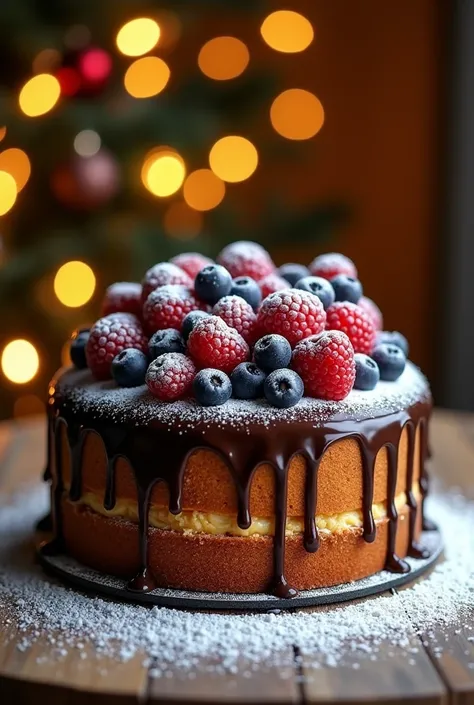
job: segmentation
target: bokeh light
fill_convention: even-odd
[[[289,89],[277,96],[271,106],[270,117],[273,128],[285,138],[293,140],[304,140],[313,137],[321,128],[324,122],[324,110],[322,104],[316,96],[308,91],[301,89]]]
[[[43,73],[35,76],[28,81],[23,87],[20,92],[19,99],[19,105],[24,114],[30,117],[34,117],[42,115],[50,111],[56,104],[60,96],[60,84],[56,77],[47,73]]]
[[[228,182],[239,182],[245,180],[251,176],[257,167],[258,163],[258,153],[254,145],[244,137],[232,135],[221,138],[215,143],[211,149],[209,157],[210,166],[213,172],[221,179]]]
[[[33,344],[27,340],[23,339],[17,339],[8,343],[3,350],[1,360],[1,365],[4,376],[9,380],[17,384],[23,384],[28,382],[34,378],[37,373],[39,366],[39,356]]]
[[[79,68],[85,80],[93,84],[102,83],[109,77],[112,69],[112,60],[109,54],[104,49],[98,48],[90,48],[83,52],[79,59]]]
[[[96,278],[90,266],[81,261],[70,261],[61,266],[56,273],[54,280],[54,292],[61,303],[66,306],[73,308],[82,306],[88,302],[92,296],[94,292],[96,284]]]
[[[200,211],[207,211],[213,209],[221,203],[225,195],[225,183],[209,169],[199,169],[189,174],[184,183],[183,190],[183,195],[186,202],[191,208]]]
[[[152,56],[141,58],[133,62],[126,71],[124,78],[124,84],[125,88],[130,95],[136,98],[148,98],[156,95],[162,91],[167,85],[170,75],[170,70],[167,64],[159,57]]]
[[[67,48],[73,50],[79,50],[89,45],[91,38],[91,33],[88,27],[80,24],[74,24],[66,32],[64,36],[64,43]]]
[[[45,413],[45,404],[41,398],[32,394],[19,396],[14,402],[13,413],[14,418],[19,418]]]
[[[77,154],[83,157],[89,157],[93,156],[99,152],[101,145],[101,139],[98,133],[93,130],[86,129],[88,130],[83,130],[77,134],[74,140],[74,149]]]
[[[15,180],[12,175],[7,172],[0,170],[0,216],[5,215],[13,206],[17,197],[17,188]]]
[[[314,37],[314,30],[309,20],[299,13],[289,10],[278,10],[267,16],[261,26],[261,33],[264,40],[274,50],[286,53],[294,53],[303,51],[310,45]]]
[[[75,68],[66,66],[58,69],[56,73],[56,77],[59,82],[62,95],[70,97],[76,95],[81,87],[82,81],[80,74]]]
[[[160,37],[160,28],[155,20],[148,18],[137,18],[126,23],[119,31],[116,38],[116,43],[120,52],[128,56],[140,56],[147,53],[156,46]]]
[[[228,36],[222,36],[212,39],[204,44],[199,53],[198,58],[198,65],[202,72],[207,76],[215,80],[225,80],[232,79],[240,75],[244,71],[248,64],[249,60],[249,52],[247,46],[240,40],[234,37]]]
[[[178,191],[184,180],[186,173],[186,169],[184,161],[180,155],[172,149],[163,147],[152,150],[146,155],[141,172],[141,179],[146,188],[154,195],[160,197],[167,197]]]
[[[1,128],[0,126],[0,141],[2,141],[5,137],[7,133],[7,128],[6,126],[2,126]]]
[[[46,48],[38,53],[32,63],[33,74],[46,73],[54,71],[59,65],[61,61],[61,54],[58,50],[51,48]]]
[[[196,237],[200,233],[203,223],[203,217],[202,213],[191,208],[184,201],[175,201],[169,205],[164,215],[163,224],[165,232],[171,237],[182,240],[190,240]]]
[[[23,150],[16,148],[10,148],[0,153],[0,170],[9,173],[13,178],[15,180],[17,192],[21,191],[26,184],[31,173],[31,166],[30,161],[27,155]]]

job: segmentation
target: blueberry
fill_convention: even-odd
[[[148,358],[142,351],[133,348],[129,348],[120,352],[113,360],[111,366],[112,375],[118,385],[122,387],[135,387],[145,383],[145,377],[148,366]]]
[[[276,334],[268,334],[257,341],[254,348],[254,360],[257,366],[267,372],[287,367],[290,364],[292,351],[290,343],[283,336]]]
[[[74,366],[79,369],[83,369],[87,368],[87,362],[85,352],[86,345],[89,337],[89,329],[80,329],[75,331],[72,337],[70,345],[70,354],[71,360]]]
[[[372,353],[372,357],[379,367],[380,373],[380,378],[385,381],[395,381],[404,371],[406,363],[406,357],[402,349],[398,346],[392,343],[381,343],[376,346]]]
[[[374,389],[380,378],[380,372],[377,363],[372,358],[365,354],[355,353],[356,373],[354,388],[363,391],[368,391]]]
[[[230,377],[232,383],[233,395],[239,399],[255,399],[263,396],[263,387],[266,376],[264,372],[254,363],[250,362],[245,362],[238,365],[233,371]]]
[[[157,330],[149,340],[149,354],[151,361],[163,354],[173,352],[184,353],[186,348],[185,342],[181,334],[175,329],[171,329]]]
[[[230,292],[231,295],[237,295],[244,299],[254,309],[260,305],[262,298],[262,296],[260,288],[255,280],[246,276],[241,276],[233,280]]]
[[[305,266],[300,264],[294,263],[288,263],[279,267],[278,272],[280,276],[290,283],[291,286],[294,287],[298,281],[310,275],[309,269]]]
[[[353,277],[348,276],[344,274],[340,274],[330,280],[330,283],[334,289],[336,301],[346,301],[357,304],[363,293],[362,286],[359,280]]]
[[[181,332],[183,339],[186,341],[197,323],[203,318],[208,317],[210,314],[204,311],[199,310],[195,310],[188,313],[184,318],[182,323]]]
[[[407,340],[405,336],[401,333],[397,331],[389,332],[391,331],[382,331],[377,333],[376,342],[375,347],[382,343],[393,344],[401,348],[407,359],[409,355],[409,345]]]
[[[223,372],[219,370],[210,368],[206,368],[198,372],[193,382],[193,389],[197,402],[203,406],[215,406],[223,404],[232,396],[232,385],[228,376]]]
[[[295,371],[288,369],[279,369],[270,373],[266,379],[264,385],[264,393],[267,400],[271,405],[281,408],[288,408],[297,404],[303,396],[304,390],[304,385],[302,379]]]
[[[210,304],[215,304],[221,298],[229,294],[232,284],[232,278],[229,272],[223,266],[216,264],[205,266],[197,275],[195,281],[195,291],[198,298]]]
[[[319,297],[323,305],[324,309],[326,309],[334,303],[335,299],[335,292],[330,282],[322,277],[312,276],[308,276],[301,279],[296,283],[295,288],[307,291]]]

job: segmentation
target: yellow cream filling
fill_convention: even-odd
[[[168,509],[151,506],[149,513],[149,525],[161,529],[193,533],[202,533],[214,535],[250,536],[257,535],[265,536],[274,534],[274,518],[252,517],[252,525],[247,529],[241,529],[238,525],[234,516],[214,513],[186,510],[177,515],[171,514]],[[94,493],[87,493],[82,496],[80,502],[103,516],[121,518],[137,523],[138,519],[137,504],[131,500],[123,499],[118,499],[112,511],[104,509],[102,501]],[[363,518],[361,510],[354,510],[332,515],[316,515],[316,524],[319,531],[329,533],[337,533],[348,529],[359,528],[363,526]],[[304,517],[287,517],[286,530],[286,535],[290,536],[303,533],[304,529]],[[386,503],[373,503],[372,510],[374,520],[378,521],[386,517]],[[406,504],[406,493],[401,493],[395,497],[395,506],[399,512]],[[415,497],[419,495],[417,486],[414,490]]]

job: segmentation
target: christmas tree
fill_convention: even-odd
[[[275,11],[269,2],[198,1],[97,3],[90,0],[4,0],[0,5],[0,63],[5,68],[0,85],[0,233],[1,237],[0,292],[3,401],[0,406],[0,416],[38,411],[49,378],[68,353],[59,354],[73,327],[96,318],[102,289],[115,280],[140,280],[146,268],[183,250],[197,250],[214,257],[227,242],[241,238],[259,240],[278,258],[279,245],[323,238],[345,213],[339,204],[311,204],[296,210],[284,201],[284,184],[279,192],[266,177],[276,164],[287,163],[289,172],[305,155],[305,141],[316,136],[325,121],[321,101],[306,87],[280,85],[278,73],[272,66],[272,54],[290,55],[309,49],[315,36],[310,19],[295,11]]]

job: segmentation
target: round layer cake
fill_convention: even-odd
[[[427,427],[432,403],[427,381],[415,366],[409,363],[396,382],[379,382],[373,391],[351,391],[343,401],[332,402],[305,397],[293,408],[277,409],[263,400],[230,400],[221,406],[207,408],[190,399],[164,403],[151,395],[145,386],[119,389],[113,381],[96,382],[88,370],[62,370],[50,386],[49,413],[49,471],[52,479],[53,513],[57,542],[80,562],[106,573],[127,577],[131,590],[146,590],[158,586],[203,591],[254,593],[272,590],[285,597],[299,590],[338,584],[367,576],[384,568],[404,572],[409,568],[402,558],[423,554],[418,542],[422,526],[423,500],[426,488]]]

